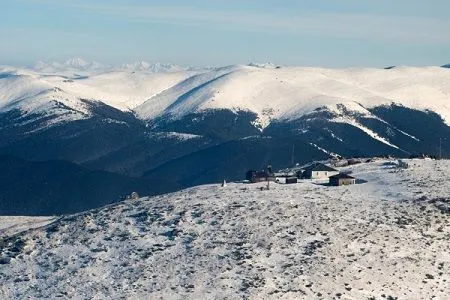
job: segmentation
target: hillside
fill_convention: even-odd
[[[170,189],[164,184],[155,185],[151,181],[144,178],[133,178],[118,174],[102,171],[93,171],[65,161],[27,161],[15,157],[0,155],[0,201],[0,216],[17,215],[26,215],[30,216],[43,215],[52,215],[72,213],[95,208],[108,204],[120,201],[124,197],[134,191],[145,194],[153,194],[165,192]]]
[[[35,228],[42,227],[56,220],[56,217],[36,217],[14,216],[0,216],[0,236],[11,236],[21,232]]]
[[[448,299],[450,257],[448,253],[450,184],[447,179],[450,161],[412,160],[408,170],[397,169],[392,162],[381,160],[344,169],[366,183],[343,187],[330,187],[306,181],[293,185],[272,184],[270,190],[260,191],[260,185],[230,184],[224,188],[217,185],[199,186],[171,194],[128,201],[75,215],[65,216],[49,225],[5,238],[0,243],[0,295],[8,299],[60,297],[154,299],[425,299]]]

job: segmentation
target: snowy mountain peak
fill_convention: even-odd
[[[46,63],[40,60],[38,61],[34,64],[33,69],[40,70],[41,70],[48,67],[49,65]]]
[[[110,68],[95,61],[89,62],[81,58],[71,58],[62,63],[54,61],[56,62],[47,63],[43,61],[37,61],[31,68],[31,70],[41,72],[54,73],[58,72],[59,73],[67,71],[89,71],[102,70],[106,70]]]
[[[72,58],[67,60],[64,64],[67,66],[77,68],[85,68],[91,65],[89,63],[81,58],[77,57],[76,58]]]
[[[135,71],[145,71],[157,73],[164,72],[169,72],[186,70],[188,68],[184,68],[174,64],[169,64],[157,63],[151,64],[145,61],[137,61],[135,62],[122,65],[122,69],[130,70]]]
[[[150,68],[150,64],[144,61],[137,61],[135,62],[122,65],[122,68],[126,69],[139,70],[147,70]]]
[[[273,69],[280,68],[280,66],[278,65],[276,65],[270,62],[264,63],[252,63],[254,62],[250,63],[249,62],[248,66],[253,67],[262,68]]]

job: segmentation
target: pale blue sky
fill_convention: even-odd
[[[272,62],[277,64],[334,67],[408,65],[441,65],[450,62],[450,0],[309,0],[195,0],[191,1],[135,0],[0,0],[0,64],[29,65],[38,60],[51,61],[63,61],[74,56],[109,64],[119,64],[140,60],[187,65],[219,65],[255,62]]]

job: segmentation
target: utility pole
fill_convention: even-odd
[[[292,149],[291,162],[291,166],[294,166],[294,156],[295,150],[295,146],[293,143]]]

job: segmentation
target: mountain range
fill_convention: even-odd
[[[289,67],[266,64],[234,65],[216,68],[182,68],[171,65],[152,65],[142,62],[116,68],[104,67],[78,59],[74,59],[58,65],[53,64],[32,68],[0,67],[0,154],[16,157],[31,164],[36,161],[52,165],[64,161],[76,164],[84,170],[110,172],[139,182],[143,179],[149,187],[145,192],[153,193],[171,191],[198,184],[241,179],[247,169],[263,169],[269,164],[280,169],[294,163],[305,163],[312,160],[325,160],[331,157],[357,157],[383,155],[406,157],[423,153],[446,157],[450,156],[450,70],[439,67],[395,67],[386,69],[364,68],[336,69]],[[30,183],[25,175],[16,179],[25,186]],[[48,214],[65,211],[49,209]],[[118,196],[114,199],[102,199],[103,203],[115,200]]]

